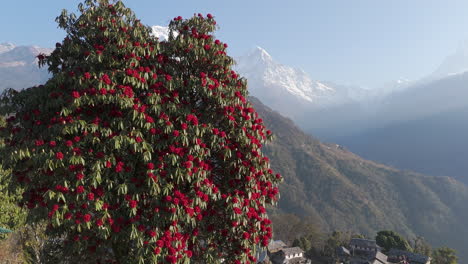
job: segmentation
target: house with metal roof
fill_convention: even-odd
[[[349,247],[352,255],[372,255],[376,252],[377,252],[381,251],[381,247],[378,246],[375,240],[363,239],[358,238],[354,238],[350,240]]]
[[[378,250],[375,254],[375,256],[369,262],[369,264],[388,264],[388,256],[379,251]]]
[[[406,251],[397,249],[391,249],[388,253],[387,255],[389,256],[389,260],[396,263],[400,261],[406,260],[411,264],[430,264],[431,262],[431,257],[426,256],[424,255]]]
[[[278,251],[283,248],[287,247],[287,246],[284,242],[280,240],[274,240],[276,241],[271,240],[268,246],[268,252],[270,253],[274,253]]]

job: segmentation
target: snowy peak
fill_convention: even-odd
[[[249,89],[252,94],[264,101],[266,97],[277,100],[282,100],[284,96],[290,97],[303,104],[308,104],[312,103],[314,106],[325,105],[331,102],[332,98],[336,91],[332,88],[320,82],[312,80],[308,74],[302,70],[281,64],[275,61],[271,55],[264,49],[260,47],[256,47],[244,56],[237,59],[237,65],[236,69],[244,76],[248,79]],[[279,98],[270,98],[275,95]]]
[[[353,104],[367,96],[367,92],[362,89],[358,88],[339,85],[313,80],[309,74],[302,70],[279,63],[264,49],[260,47],[256,47],[242,56],[236,59],[237,63],[235,69],[243,76],[247,79],[249,93],[259,99],[273,109],[277,110],[282,114],[295,120],[299,120],[306,117],[307,113]]]
[[[169,28],[167,27],[156,25],[151,27],[152,31],[152,35],[158,38],[159,38],[160,41],[164,41],[168,40],[169,36]]]
[[[167,41],[169,38],[169,33],[170,35],[169,28],[170,27],[158,26],[160,25],[156,25],[151,27],[152,31],[152,35],[156,37],[161,41]],[[173,32],[173,36],[177,36],[177,32]]]
[[[16,46],[10,43],[0,44],[0,80],[3,80],[0,84],[0,91],[6,88],[23,89],[21,88],[29,87],[43,83],[50,77],[46,67],[42,68],[39,68],[37,62],[37,55],[41,53],[50,54],[54,49],[41,48],[36,46]]]
[[[464,73],[468,70],[468,40],[459,45],[458,49],[451,55],[445,58],[441,64],[427,79],[434,80],[441,79],[449,76],[456,75]]]
[[[255,59],[263,61],[273,61],[273,59],[269,53],[264,49],[258,46],[254,48],[247,56],[253,58],[251,59]]]
[[[3,50],[3,52],[0,52],[0,67],[21,66],[30,65],[28,64],[33,64],[37,67],[37,61],[36,56],[41,53],[49,54],[53,51],[52,49],[42,48],[35,46],[15,46],[12,44],[6,45],[0,44],[0,50]]]
[[[15,48],[15,45],[11,43],[0,43],[0,54],[7,52]]]

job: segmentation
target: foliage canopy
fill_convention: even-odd
[[[169,40],[161,42],[150,34],[150,28],[143,25],[121,1],[110,3],[105,0],[88,0],[79,5],[80,15],[69,14],[65,11],[56,20],[68,35],[49,56],[39,55],[39,64],[47,66],[52,75],[45,85],[20,91],[9,91],[2,96],[2,110],[8,117],[1,136],[5,137],[4,166],[12,171],[13,188],[24,188],[22,205],[38,220],[49,219],[49,231],[59,237],[84,260],[109,260],[121,263],[213,263],[222,258],[232,263],[249,263],[255,260],[254,246],[266,246],[272,236],[271,223],[265,211],[266,206],[274,204],[278,197],[278,185],[282,177],[269,169],[269,160],[261,153],[261,148],[271,135],[247,99],[246,81],[231,69],[233,61],[226,53],[227,46],[212,35],[217,24],[211,15],[198,15],[186,20],[178,17],[171,21]]]

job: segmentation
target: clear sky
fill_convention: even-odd
[[[304,69],[315,79],[363,86],[371,88],[386,82],[400,78],[418,79],[432,72],[444,58],[454,52],[462,41],[468,40],[468,0],[280,0],[124,0],[125,4],[133,9],[145,25],[167,25],[170,19],[176,16],[188,17],[196,13],[212,13],[216,18],[220,27],[217,36],[230,45],[229,54],[235,56],[242,55],[257,45],[263,47],[279,62]],[[63,8],[75,11],[79,0],[17,0],[13,1],[2,1],[0,11],[0,42],[10,42],[20,45],[36,45],[50,48],[64,37],[64,33],[58,29],[54,20]]]

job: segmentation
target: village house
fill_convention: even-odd
[[[342,246],[336,248],[335,253],[337,260],[340,263],[345,263],[349,262],[349,260],[351,256],[351,252],[346,248]]]
[[[381,249],[377,244],[375,240],[364,239],[356,238],[352,238],[349,244],[350,251],[353,256],[356,255],[372,255],[376,252],[381,251]]]
[[[273,264],[311,264],[310,260],[306,259],[304,256],[304,252],[301,248],[297,247],[284,247],[274,253],[271,254],[270,259]]]
[[[377,245],[375,240],[361,239],[354,238],[350,241],[349,246],[350,250],[344,247],[338,247],[336,250],[336,256],[339,263],[356,264],[427,264],[431,264],[431,258],[423,255],[402,250],[392,249],[387,254],[381,253],[381,248]]]
[[[274,240],[276,241],[271,240],[268,246],[268,252],[271,254],[276,252],[283,248],[287,247],[287,246],[284,242],[280,240]]]
[[[366,263],[373,264],[389,264],[388,260],[388,256],[379,251],[377,251],[372,259],[371,259]]]
[[[387,255],[379,251],[369,254],[362,255],[352,256],[347,261],[343,261],[340,263],[359,264],[392,264],[392,262],[389,262],[388,259]]]
[[[411,264],[430,264],[431,262],[431,258],[427,256],[420,254],[410,252],[396,249],[391,249],[388,253],[387,255],[389,256],[389,260],[395,263],[397,263],[401,261],[406,260]]]

